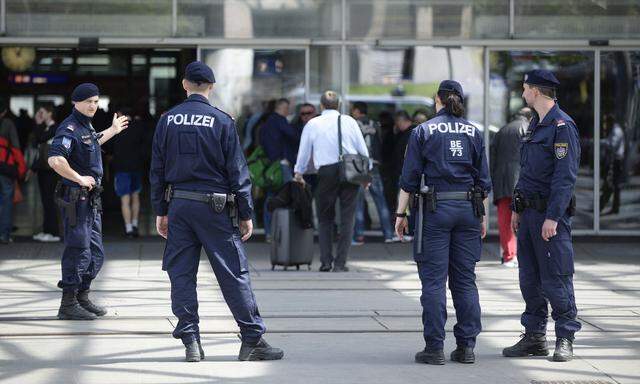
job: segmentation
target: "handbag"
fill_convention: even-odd
[[[343,154],[341,126],[341,114],[338,117],[338,135],[339,157],[339,176],[341,182],[346,182],[357,185],[363,185],[371,182],[372,178],[369,165],[369,157],[358,154]]]

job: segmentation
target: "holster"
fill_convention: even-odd
[[[76,204],[80,197],[80,189],[76,188],[70,188],[65,185],[61,182],[58,182],[55,189],[54,194],[54,200],[57,206],[62,210],[64,210],[66,216],[69,224],[71,227],[75,227],[77,224],[77,208]],[[68,189],[69,195],[68,201],[64,200],[65,193]]]
[[[513,205],[515,212],[519,214],[523,213],[526,208],[525,199],[524,195],[518,190],[514,191],[513,201]]]
[[[481,217],[485,215],[485,211],[484,200],[486,197],[486,192],[478,185],[474,185],[470,191],[471,195],[471,200],[474,213],[475,217]]]

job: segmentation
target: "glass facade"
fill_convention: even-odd
[[[640,42],[640,2],[633,0],[588,1],[512,0],[106,0],[94,3],[78,0],[0,0],[4,18],[0,24],[0,93],[10,93],[12,109],[32,111],[37,104],[47,99],[61,105],[76,80],[97,79],[109,100],[129,101],[155,117],[183,96],[180,81],[184,64],[197,56],[214,67],[217,81],[213,102],[236,117],[242,134],[245,118],[262,109],[266,101],[287,96],[294,106],[306,101],[318,104],[321,92],[331,88],[343,94],[345,113],[353,101],[367,101],[372,117],[388,121],[389,113],[404,109],[411,114],[422,109],[429,117],[433,112],[433,96],[440,79],[456,79],[465,86],[467,118],[477,124],[489,142],[522,106],[522,73],[534,68],[553,69],[562,83],[557,95],[562,108],[576,120],[583,148],[577,189],[578,207],[574,228],[587,232],[640,233]],[[98,38],[98,46],[80,47],[66,38]],[[495,229],[495,208],[490,208],[491,226]],[[607,46],[608,39],[618,42]]]

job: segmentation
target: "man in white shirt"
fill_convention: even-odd
[[[353,234],[357,197],[359,186],[340,180],[339,173],[338,122],[340,117],[341,125],[343,154],[359,154],[369,157],[368,151],[360,129],[356,121],[348,115],[342,115],[338,112],[340,101],[338,94],[333,91],[326,91],[321,98],[321,115],[310,120],[304,128],[294,171],[296,181],[304,183],[303,176],[311,159],[318,170],[318,184],[316,190],[316,205],[319,222],[319,239],[321,254],[321,272],[327,272],[332,270],[333,265],[333,272],[344,272],[348,271],[346,264],[348,252]],[[340,237],[337,248],[337,254],[334,260],[333,253],[332,235],[335,216],[335,203],[338,198],[340,203]]]

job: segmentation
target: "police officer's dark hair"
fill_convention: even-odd
[[[310,103],[306,102],[301,104],[300,105],[298,109],[299,109],[299,110],[305,107],[310,107],[314,109],[314,110],[316,109],[315,105],[314,105]]]
[[[352,109],[356,109],[357,110],[361,113],[365,115],[368,113],[368,107],[366,103],[361,101],[357,101],[353,103]]]
[[[437,94],[447,113],[456,117],[461,117],[465,114],[465,110],[462,98],[457,94],[453,92],[441,91],[437,93]]]
[[[401,118],[403,119],[411,122],[412,120],[412,119],[406,110],[400,110],[396,112],[395,112],[394,116],[397,120],[397,118]]]
[[[334,109],[332,110],[337,110],[339,107],[340,102],[340,98],[338,94],[334,91],[328,90],[323,93],[320,100],[321,105],[326,109],[329,110]]]

